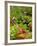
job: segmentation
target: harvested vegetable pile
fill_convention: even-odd
[[[10,6],[10,40],[14,40],[21,39],[31,39],[32,37],[32,7],[28,7],[16,6]]]

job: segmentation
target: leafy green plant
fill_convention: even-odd
[[[22,6],[10,6],[10,40],[15,40],[15,39],[18,39],[17,36],[20,36],[21,37],[21,35],[23,36],[23,35],[25,36],[25,38],[23,37],[25,39],[25,38],[28,38],[29,39],[32,38],[32,7],[22,7]],[[30,33],[30,35],[28,33]],[[22,33],[22,32],[24,32]],[[26,32],[25,32],[26,31]],[[22,33],[22,34],[21,33]],[[24,33],[24,34],[23,34]],[[17,35],[18,34],[18,35]],[[25,35],[26,35],[26,36]]]

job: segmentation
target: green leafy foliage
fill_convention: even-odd
[[[25,37],[29,39],[32,38],[32,27],[31,29],[32,23],[32,13],[31,15],[32,11],[32,7],[28,7],[16,6],[10,6],[10,40],[14,40],[19,38],[16,37],[18,36],[22,37],[20,36],[21,34],[21,32],[23,32],[24,38],[25,40]],[[29,34],[25,36],[25,30],[27,34],[27,32],[31,34],[29,36]],[[20,34],[18,34],[17,36],[18,31]],[[22,29],[23,29],[23,30],[22,31]]]
[[[15,39],[16,38],[16,34],[18,31],[17,27],[16,26],[16,25],[12,26],[10,28],[10,35],[12,39]]]

